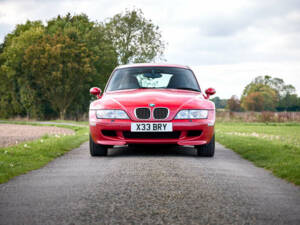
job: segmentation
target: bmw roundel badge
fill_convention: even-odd
[[[152,103],[149,104],[150,107],[154,107],[156,105]]]

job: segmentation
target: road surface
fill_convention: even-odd
[[[80,147],[55,160],[44,167],[13,179],[7,183],[0,185],[0,224],[6,225],[15,224],[55,224],[82,225],[93,224],[240,224],[300,224],[300,188],[275,177],[265,170],[254,166],[249,162],[242,159],[233,152],[217,144],[215,158],[203,158],[195,157],[194,149],[186,147],[168,149],[160,147],[149,149],[138,149],[118,148],[111,150],[108,157],[89,157],[87,142]]]

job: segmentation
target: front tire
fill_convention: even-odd
[[[90,155],[94,157],[95,156],[106,156],[107,154],[107,146],[101,145],[94,143],[94,142],[90,134],[89,144],[90,148]]]
[[[197,156],[212,157],[214,156],[215,148],[215,136],[214,134],[211,140],[208,144],[204,145],[195,146],[197,150]]]

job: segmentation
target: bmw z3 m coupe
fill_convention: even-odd
[[[90,88],[90,93],[97,96],[98,99],[94,101],[90,104],[89,114],[90,136],[90,154],[93,156],[103,156],[107,155],[108,148],[118,145],[151,144],[163,144],[195,146],[198,156],[202,156],[213,157],[215,149],[215,138],[214,134],[215,114],[215,107],[214,103],[208,100],[210,95],[216,94],[213,88],[207,89],[204,94],[201,90],[193,71],[188,66],[160,64],[131,64],[117,67],[112,73],[102,95],[100,89],[96,87]]]

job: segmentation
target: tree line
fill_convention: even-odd
[[[217,97],[212,100],[215,102],[217,108],[226,108],[232,111],[254,111],[258,112],[265,111],[300,111],[300,97],[297,96],[295,87],[293,85],[287,84],[282,79],[266,75],[264,76],[258,76],[244,88],[242,95],[240,99],[234,94],[230,99],[221,99]]]
[[[77,119],[87,112],[90,99],[88,90],[92,86],[98,86],[103,89],[110,74],[117,65],[132,62],[151,62],[162,56],[165,46],[158,26],[154,25],[152,21],[145,18],[143,12],[138,8],[120,13],[102,22],[91,21],[86,14],[58,16],[48,21],[44,24],[40,21],[28,21],[24,24],[18,24],[12,32],[6,35],[4,41],[0,46],[0,118],[20,116],[37,119],[47,119],[60,117],[61,119],[70,118]]]

